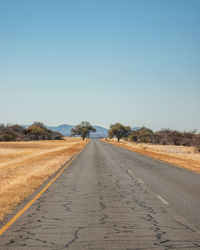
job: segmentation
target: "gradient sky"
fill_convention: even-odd
[[[120,0],[93,0],[89,1],[63,0],[0,0],[0,122],[9,123],[29,124],[35,121],[41,121],[48,125],[71,124],[76,124],[84,120],[90,121],[94,125],[109,127],[110,123],[119,122],[133,126],[140,126],[144,125],[155,130],[166,128],[185,130],[200,129],[200,0],[195,0]]]

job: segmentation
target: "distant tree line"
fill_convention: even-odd
[[[61,133],[53,131],[47,128],[46,128],[44,124],[40,122],[34,122],[32,125],[27,128],[24,127],[17,124],[14,125],[10,125],[0,124],[0,141],[21,141],[40,140],[59,140],[63,139],[63,135]]]
[[[171,145],[195,146],[200,152],[200,135],[199,133],[198,135],[196,130],[187,132],[182,132],[174,130],[166,129],[155,132],[154,133],[151,129],[144,127],[143,127],[137,130],[131,130],[130,126],[125,126],[119,123],[115,123],[115,124],[110,125],[110,128],[108,132],[108,137],[111,138],[116,137],[119,142],[121,138],[127,138],[131,141],[135,142],[136,143],[149,143],[153,144],[170,145]]]

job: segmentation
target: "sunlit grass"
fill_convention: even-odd
[[[1,220],[22,201],[38,188],[68,160],[88,142],[87,140],[83,141],[79,138],[65,138],[65,140],[49,141],[14,142],[0,142],[0,215],[0,220]]]

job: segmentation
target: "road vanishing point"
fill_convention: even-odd
[[[92,140],[89,144],[35,202],[0,236],[0,250],[54,249],[95,250],[114,250],[185,249],[200,249],[200,175],[150,158],[101,141]],[[29,201],[25,201],[18,209],[18,213]]]

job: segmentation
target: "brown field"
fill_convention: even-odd
[[[68,160],[77,152],[85,146],[89,140],[82,141],[80,138],[65,138],[65,140],[47,141],[12,142],[0,142],[0,216],[1,221],[4,217],[22,201],[27,197],[35,190],[39,188],[43,182],[51,176]]]
[[[115,145],[125,148],[138,153],[146,155],[159,160],[164,161],[177,166],[196,172],[196,173],[200,173],[200,154],[196,148],[192,147],[181,146],[165,145],[156,145],[141,143],[137,144],[129,141],[122,140],[121,139],[119,143],[114,139],[102,139],[102,140]]]

